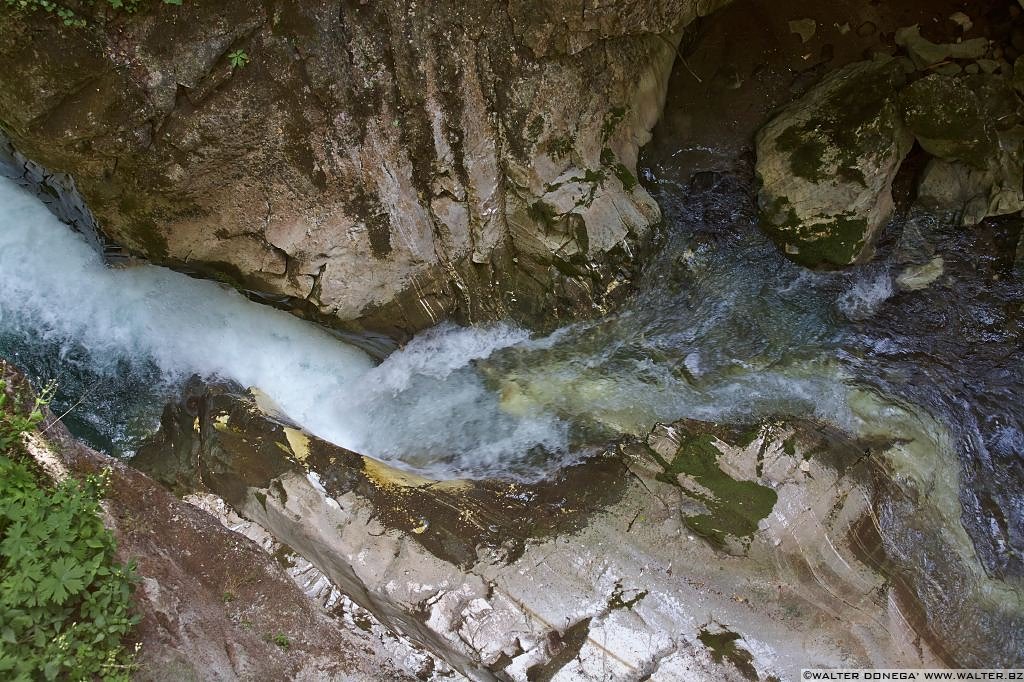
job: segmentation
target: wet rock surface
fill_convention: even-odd
[[[945,558],[944,577],[922,570],[904,552],[921,552],[915,533],[947,523],[920,506],[912,487],[894,483],[889,468],[904,460],[898,443],[852,441],[835,430],[808,422],[768,422],[749,428],[686,421],[657,427],[645,439],[628,441],[551,482],[534,485],[495,481],[432,481],[396,470],[372,459],[328,445],[262,413],[251,396],[217,391],[167,410],[188,413],[141,451],[136,463],[146,469],[170,443],[187,444],[193,455],[176,474],[161,477],[213,492],[301,556],[382,623],[433,653],[471,679],[764,679],[787,679],[799,666],[927,666],[986,660],[1014,664],[1020,648],[976,631],[967,643],[959,621],[986,628],[1013,627],[1015,607],[1002,614],[974,602],[976,576],[954,554]],[[958,581],[966,596],[943,609],[937,606],[949,585],[929,594],[928,581]]]
[[[811,272],[782,260],[756,227],[751,139],[776,107],[806,95],[833,69],[902,50],[914,83],[1005,93],[1012,46],[978,60],[963,20],[935,29],[962,4],[897,2],[807,8],[805,3],[739,3],[697,26],[670,81],[668,116],[639,173],[673,225],[668,244],[623,314],[567,331],[542,351],[513,349],[479,364],[510,412],[540,403],[585,425],[593,458],[543,484],[428,480],[312,438],[242,391],[210,391],[200,386],[166,412],[162,432],[135,459],[137,465],[190,499],[271,552],[288,553],[292,579],[311,579],[307,593],[326,604],[343,592],[379,627],[430,653],[421,658],[477,679],[786,679],[802,665],[1020,666],[1023,643],[1020,393],[1024,244],[1019,215],[982,220],[1013,186],[1012,163],[998,175],[965,159],[997,139],[997,159],[1014,158],[1005,135],[1019,122],[987,114],[1004,96],[978,97],[981,134],[926,128],[936,121],[910,108],[940,106],[943,98],[896,99],[920,143],[893,182],[897,208],[873,241],[877,259],[837,272]],[[748,404],[765,398],[765,390],[785,408],[807,413],[841,393],[859,440],[809,419],[772,420],[746,428],[691,421],[649,426],[685,413],[721,414],[720,405],[741,393]],[[570,171],[544,190],[551,218],[589,196],[587,172]],[[598,34],[570,18],[558,50],[588,50]],[[981,33],[1004,21],[994,3],[968,17]],[[917,22],[930,40],[897,39],[893,29]],[[916,63],[939,49],[952,63]],[[937,180],[949,176],[967,189],[957,195]]]
[[[758,133],[757,156],[763,224],[789,258],[812,267],[833,267],[871,258],[881,227],[896,217],[891,192],[897,171],[909,146],[904,144],[896,155],[884,153],[888,143],[876,139],[871,143],[863,134],[895,127],[910,131],[924,158],[917,151],[903,166],[895,190],[908,193],[928,210],[951,214],[964,226],[975,225],[986,217],[1017,213],[1023,208],[1020,171],[1022,166],[1021,101],[1013,86],[1021,12],[1016,7],[987,2],[971,8],[968,16],[953,3],[927,6],[910,1],[849,15],[842,10],[818,10],[811,22],[827,31],[810,33],[802,56],[807,62],[786,73],[784,57],[773,64],[755,66],[785,84],[788,76],[797,99],[790,105],[780,93],[763,92],[767,108],[773,99],[784,105]],[[856,75],[893,56],[905,75],[888,84],[866,80],[858,88]],[[834,162],[875,150],[884,163],[880,173],[865,176],[881,182],[860,182],[856,164]],[[787,191],[810,203],[810,221],[791,220],[799,211],[786,211]],[[848,100],[838,108],[830,107],[826,96],[842,82]],[[778,51],[784,40],[769,33],[759,39]],[[856,46],[864,47],[859,68],[848,63]],[[896,110],[872,105],[881,100],[891,103],[898,89]],[[822,219],[815,211],[855,219],[832,221]],[[736,72],[735,89],[751,82]],[[799,123],[798,111],[811,123],[802,128],[788,124]],[[748,113],[738,118],[740,129],[749,127]],[[735,93],[732,98],[741,102],[753,94]]]
[[[942,205],[931,203],[926,192],[930,168],[948,163],[915,149],[895,181],[896,212],[878,236],[875,261],[839,272],[806,274],[821,286],[852,286],[839,300],[861,299],[869,304],[844,334],[842,356],[873,389],[917,403],[952,425],[964,481],[960,491],[964,522],[985,569],[995,575],[1019,575],[1022,518],[1016,489],[1020,487],[1018,434],[1021,421],[1013,397],[1022,378],[1014,349],[1021,344],[1021,268],[1021,216],[1015,213],[985,220],[964,230],[967,202],[987,210],[990,200],[988,178],[979,191],[940,190]],[[755,239],[739,225],[757,226],[759,219],[736,207],[754,204],[749,177],[754,162],[751,141],[763,122],[830,72],[874,54],[899,55],[907,52],[894,39],[899,27],[915,26],[937,46],[982,36],[990,38],[991,59],[958,62],[959,78],[977,83],[977,73],[1004,79],[1021,57],[1013,36],[1021,35],[1021,12],[1013,4],[903,1],[845,6],[750,2],[725,8],[703,24],[683,52],[688,68],[676,67],[670,82],[665,114],[641,160],[641,174],[658,187],[652,191],[671,222],[681,220],[688,225],[679,243],[667,247],[673,262],[648,266],[652,278],[638,287],[657,289],[674,278],[687,283],[703,252],[729,250],[737,242]],[[770,324],[753,315],[745,322],[758,338],[772,339],[782,325],[800,324],[780,313]],[[831,313],[786,342],[794,355],[806,352],[805,339],[829,324]],[[805,45],[789,28],[788,20],[812,18],[819,29]],[[970,34],[949,18],[959,12],[971,17]],[[955,162],[972,177],[989,173]],[[679,342],[669,335],[653,344],[660,348]],[[773,288],[784,287],[766,272],[759,275]],[[682,193],[699,198],[692,207],[678,198]],[[801,301],[792,298],[779,307],[800,309]],[[851,308],[834,312],[842,318]],[[1015,127],[1013,115],[1004,122]]]
[[[600,311],[610,286],[628,279],[661,214],[635,176],[636,153],[659,115],[678,37],[685,25],[725,3],[687,1],[570,8],[548,3],[364,4],[188,3],[126,14],[94,9],[85,28],[71,30],[48,16],[5,9],[0,19],[6,39],[0,54],[0,122],[20,151],[54,173],[71,173],[105,235],[138,256],[229,282],[325,323],[384,333],[400,339],[448,317],[470,322],[510,316],[542,326]],[[245,52],[249,62],[233,66],[228,53]]]
[[[901,93],[903,115],[920,145],[933,156],[924,170],[918,188],[918,199],[924,207],[941,212],[953,213],[965,227],[976,225],[986,217],[1019,213],[1024,207],[1024,106],[1006,75],[984,74],[953,76],[933,74],[914,83]]]

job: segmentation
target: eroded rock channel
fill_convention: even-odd
[[[42,439],[72,471],[96,469],[105,460],[55,424],[120,460],[112,518],[127,551],[145,556],[143,679],[279,677],[309,679],[638,680],[791,680],[805,667],[1018,667],[1024,664],[1024,361],[1024,21],[1019,3],[896,0],[860,4],[739,1],[572,8],[524,3],[446,7],[263,5],[233,24],[204,23],[203,50],[183,60],[168,36],[189,44],[193,15],[220,17],[218,4],[107,22],[70,41],[76,78],[56,77],[57,66],[0,47],[0,59],[23,70],[43,95],[0,79],[3,185],[0,189],[0,353],[40,382],[56,378],[61,387]],[[57,35],[55,26],[15,13],[0,20],[30,42]],[[278,651],[245,628],[292,628],[293,651]],[[266,62],[248,71],[224,62],[241,45]],[[189,551],[248,565],[216,571]],[[254,85],[276,68],[283,74],[274,95]],[[196,596],[192,612],[168,596],[169,585]],[[169,513],[167,538],[152,540],[162,528],[149,500]],[[216,643],[179,655],[198,635]],[[157,559],[186,551],[161,573]],[[275,618],[289,598],[302,605]],[[101,102],[88,89],[118,93]]]

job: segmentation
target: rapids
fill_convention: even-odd
[[[538,469],[526,465],[540,449],[552,453],[567,452],[567,425],[549,412],[508,415],[469,364],[501,348],[528,340],[528,333],[504,325],[468,330],[447,326],[425,333],[377,366],[366,353],[293,316],[252,302],[224,286],[150,265],[110,269],[84,239],[54,217],[39,201],[11,181],[0,178],[0,354],[17,362],[43,383],[54,379],[59,391],[54,407],[83,438],[118,455],[130,455],[139,438],[155,428],[162,404],[192,375],[261,389],[288,417],[317,435],[348,448],[399,461],[436,475],[494,475],[505,471],[527,475]]]
[[[897,280],[905,265],[931,257],[937,248],[910,228],[877,262],[838,273],[815,273],[788,262],[757,229],[746,182],[731,174],[701,174],[690,187],[675,182],[671,168],[647,170],[647,179],[667,215],[667,240],[622,312],[597,321],[577,323],[542,339],[507,324],[463,329],[448,324],[425,332],[377,365],[365,353],[309,323],[252,302],[224,286],[151,266],[107,268],[99,254],[30,195],[9,180],[0,180],[0,350],[42,381],[56,380],[59,392],[55,407],[86,440],[125,457],[157,421],[160,407],[190,375],[228,381],[263,391],[295,422],[331,442],[437,477],[484,476],[540,477],[576,459],[585,445],[622,433],[641,433],[657,422],[687,417],[708,420],[748,420],[775,415],[814,416],[856,433],[864,431],[863,419],[851,405],[851,395],[882,389],[935,413],[957,413],[945,392],[892,378],[888,365],[896,361],[905,380],[914,367],[940,387],[936,369],[973,360],[973,353],[945,342],[937,331],[896,333],[893,317],[913,326],[898,310],[909,305],[919,309],[950,301],[948,286],[978,286],[946,278],[924,291],[900,292]],[[997,408],[1004,413],[989,440],[1005,446],[1022,440],[1019,400],[1000,400]],[[997,326],[998,312],[988,311],[988,345],[1010,347],[1020,326]],[[995,380],[1005,388],[1024,384],[1020,361],[1001,364]],[[946,348],[945,358],[902,352],[923,343]],[[996,294],[1004,300],[1020,293],[1010,277]],[[956,245],[948,261],[971,256]],[[966,311],[985,297],[965,299]],[[985,444],[973,419],[974,441]],[[960,274],[975,280],[965,263]]]
[[[887,555],[900,558],[894,574],[921,599],[931,629],[972,634],[957,654],[975,662],[990,660],[1006,630],[1022,622],[1020,531],[1024,514],[1019,488],[1024,416],[1019,387],[1024,386],[1024,287],[1013,255],[1020,222],[990,222],[969,231],[934,216],[902,213],[893,220],[872,263],[835,272],[812,272],[788,262],[758,230],[749,171],[702,172],[684,184],[682,170],[663,163],[646,170],[644,179],[665,213],[665,241],[619,312],[539,336],[509,325],[462,328],[447,324],[424,332],[380,362],[321,328],[247,299],[227,287],[153,266],[109,267],[95,248],[52,215],[33,195],[0,178],[0,354],[23,366],[40,384],[55,379],[59,389],[54,408],[80,438],[125,458],[156,428],[161,410],[193,375],[260,389],[289,419],[326,440],[435,478],[543,478],[623,434],[644,434],[654,423],[682,418],[739,422],[792,415],[826,421],[878,446],[901,493],[883,499],[877,518]],[[932,594],[937,575],[945,588]]]

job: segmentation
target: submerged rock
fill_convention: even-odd
[[[896,284],[905,291],[916,291],[926,288],[943,275],[945,265],[944,260],[941,256],[935,256],[926,263],[907,266],[897,277]]]
[[[896,102],[897,90],[905,81],[904,69],[897,60],[884,58],[851,64],[830,74],[807,94],[778,113],[756,136],[757,174],[761,183],[758,200],[764,227],[790,258],[806,266],[842,266],[866,259],[872,252],[872,240],[893,211],[892,181],[913,139],[901,120]]]

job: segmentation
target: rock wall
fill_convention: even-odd
[[[660,111],[682,27],[728,0],[682,0],[613,4],[478,0],[460,3],[350,2],[185,2],[180,8],[155,4],[131,15],[97,7],[84,28],[65,28],[50,16],[0,10],[0,126],[26,156],[53,171],[70,173],[106,235],[140,257],[227,281],[320,320],[402,336],[450,316],[465,322],[508,316],[539,325],[594,312],[628,276],[661,213],[635,177],[636,157]]]

